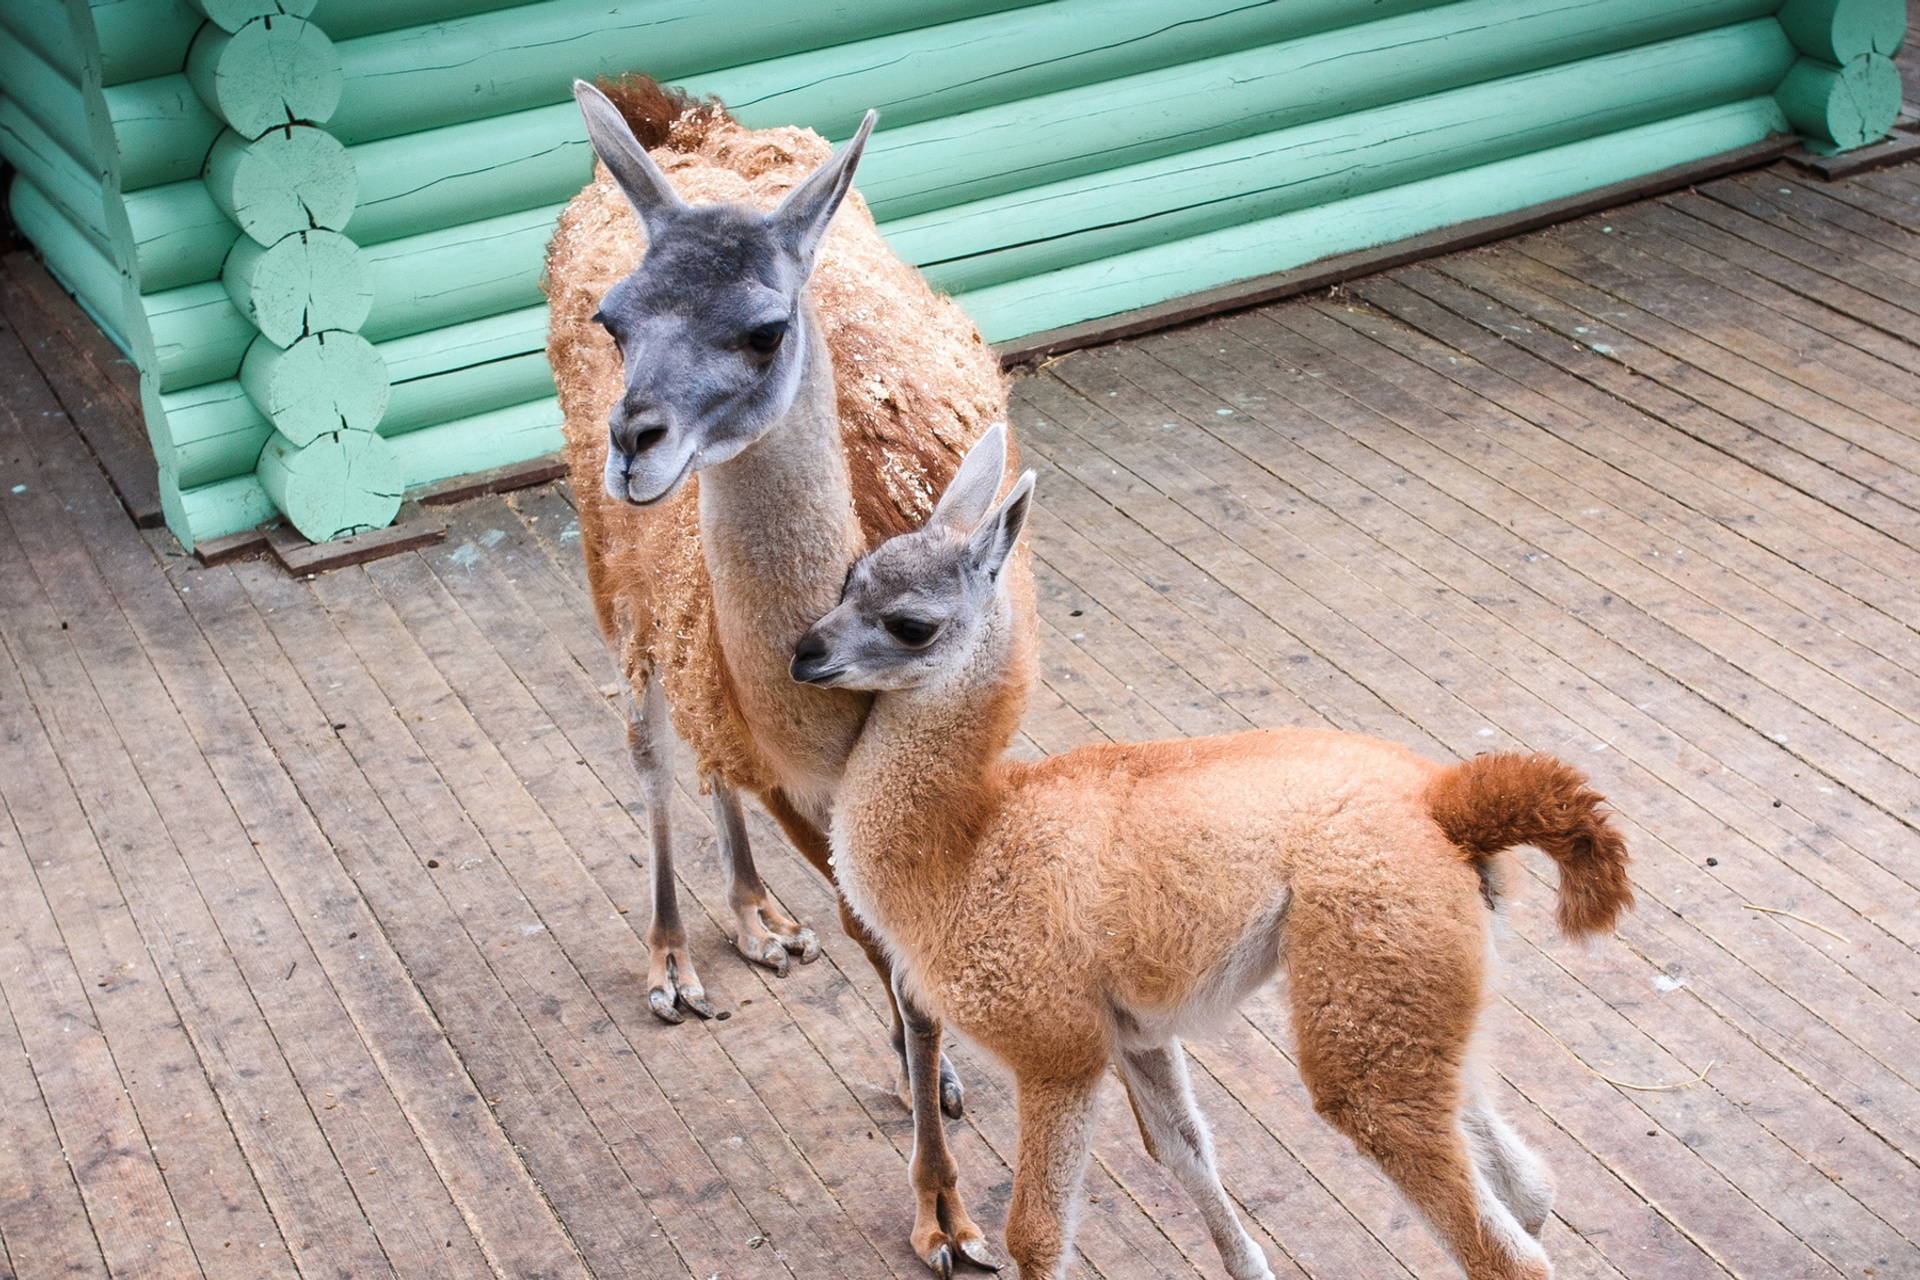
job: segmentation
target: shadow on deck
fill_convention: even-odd
[[[1484,1046],[1500,1103],[1559,1179],[1547,1245],[1562,1276],[1920,1276],[1920,316],[1920,172],[1902,169],[1825,187],[1779,167],[1301,300],[1053,361],[1016,384],[1015,428],[1041,480],[1034,536],[1045,667],[1021,750],[1285,724],[1335,724],[1450,757],[1503,746],[1556,751],[1590,771],[1631,830],[1641,905],[1614,943],[1583,952],[1553,937],[1544,864],[1514,894]],[[666,1028],[645,1005],[645,821],[587,597],[564,484],[452,507],[446,544],[302,581],[262,561],[203,570],[162,531],[136,531],[71,425],[86,383],[33,335],[13,293],[0,352],[0,1060],[0,1271],[39,1275],[921,1277],[907,1244],[909,1124],[893,1094],[882,992],[834,922],[831,894],[756,815],[762,869],[787,907],[832,936],[824,959],[779,981],[733,957],[706,808],[687,774],[675,799],[696,957],[726,1020]],[[1279,1274],[1353,1278],[1456,1275],[1389,1186],[1311,1115],[1270,993],[1227,1036],[1192,1049],[1227,1182]],[[1083,1276],[1223,1274],[1186,1199],[1143,1153],[1117,1088],[1110,1090],[1082,1213]],[[998,1233],[1015,1131],[1004,1073],[961,1050],[970,1117],[950,1127],[976,1213]]]

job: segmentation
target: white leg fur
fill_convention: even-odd
[[[1477,1090],[1461,1113],[1461,1123],[1479,1175],[1527,1233],[1538,1239],[1550,1212],[1554,1194],[1550,1177],[1543,1163]]]
[[[1237,1280],[1274,1280],[1261,1247],[1245,1232],[1219,1180],[1209,1129],[1194,1100],[1182,1048],[1176,1039],[1161,1047],[1123,1051],[1118,1058],[1141,1121],[1151,1139],[1155,1154],[1174,1174],[1196,1204],[1229,1273]]]

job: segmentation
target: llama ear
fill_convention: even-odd
[[[651,159],[613,103],[599,89],[583,80],[574,80],[574,93],[595,151],[652,235],[659,219],[687,206]]]
[[[985,432],[964,457],[927,522],[962,536],[970,534],[984,519],[998,491],[1006,465],[1008,449],[1005,423],[996,423]]]
[[[968,541],[968,556],[974,566],[985,571],[990,578],[996,578],[1016,545],[1023,530],[1031,507],[1031,497],[1036,479],[1034,471],[1024,471],[999,507],[973,532]]]
[[[796,186],[767,219],[808,271],[831,218],[852,185],[853,176],[877,117],[877,111],[869,109],[853,137],[843,149]]]

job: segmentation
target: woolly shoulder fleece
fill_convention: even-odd
[[[696,476],[672,500],[644,509],[609,499],[603,487],[608,413],[624,382],[612,339],[591,318],[605,292],[636,267],[645,249],[644,228],[603,166],[596,164],[595,179],[566,207],[549,250],[545,285],[552,311],[548,350],[565,419],[565,448],[598,619],[634,685],[651,674],[662,679],[678,733],[694,750],[703,774],[717,772],[735,785],[763,794],[777,784],[738,709],[716,633],[711,587],[700,547]],[[922,524],[970,444],[1007,413],[1007,385],[994,356],[960,308],[931,289],[887,247],[860,195],[850,192],[833,221],[809,288],[827,338],[857,514],[871,545]],[[768,210],[832,154],[824,138],[800,127],[746,130],[715,104],[693,102],[636,77],[605,88],[679,194],[691,203],[732,202]]]

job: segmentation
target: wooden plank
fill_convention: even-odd
[[[164,954],[180,956],[181,1013],[208,1075],[230,1113],[251,1118],[235,1134],[259,1187],[294,1248],[326,1249],[357,1264],[437,1274],[478,1258],[469,1239],[453,1253],[451,1235],[465,1235],[380,1077],[249,838],[202,760],[90,560],[82,537],[46,521],[25,529],[14,526],[47,585],[50,607],[81,624],[65,633],[79,663],[65,678],[99,687],[110,672],[115,694],[102,719],[112,724],[103,736],[121,741],[134,767],[117,769],[112,755],[96,761],[93,774],[128,801],[96,803],[99,830],[134,841],[113,868],[146,932],[169,938]],[[56,719],[65,722],[87,705],[79,684],[53,681],[47,695],[62,703]],[[169,859],[168,830],[192,830],[194,838]],[[391,1188],[409,1185],[404,1206]],[[43,656],[42,679],[54,675]]]
[[[1830,237],[1819,237],[1752,197],[1744,187],[1734,186],[1723,188],[1710,185],[1674,198],[1675,204],[1689,213],[1825,273],[1905,311],[1920,313],[1912,295],[1912,280],[1898,278],[1899,274],[1913,275],[1904,262],[1899,264],[1901,271],[1881,271],[1854,252],[1854,245],[1832,243]]]
[[[1914,340],[1895,338],[1876,326],[1865,324],[1816,300],[1816,294],[1836,284],[1759,247],[1738,241],[1657,201],[1630,213],[1619,222],[1648,230],[1636,248],[1710,279],[1768,311],[1789,316],[1909,374],[1920,374],[1920,325],[1914,326]]]
[[[446,505],[485,495],[509,492],[542,484],[567,475],[567,462],[560,454],[551,454],[526,461],[439,482],[410,491],[407,498],[427,506]]]
[[[582,976],[578,961],[555,934],[568,912],[587,908],[599,942],[620,944],[615,903],[583,897],[584,886],[568,885],[557,837],[451,693],[420,661],[412,644],[357,569],[300,583],[263,578],[253,565],[238,570],[329,720],[350,726],[342,732],[416,850],[432,850],[453,891],[474,902],[463,918],[516,991],[515,1005],[532,1021],[566,1088],[586,1106],[586,1126],[552,1130],[542,1144],[590,1142],[614,1155],[620,1199],[643,1199],[650,1227],[695,1271],[783,1275],[785,1263],[746,1242],[764,1232],[726,1185],[697,1138],[674,1112],[630,1036],[659,1029],[631,987],[618,992],[624,1001],[609,1008]],[[628,973],[645,972],[630,953],[638,943],[621,923],[627,941],[600,964],[625,953]],[[587,1258],[597,1273],[613,1264],[592,1251]],[[565,892],[568,911],[558,910],[550,894]],[[517,1142],[530,1143],[527,1133],[511,1124]]]
[[[282,567],[295,577],[308,577],[357,565],[439,543],[445,539],[445,522],[416,509],[411,512],[403,509],[395,524],[387,527],[313,544],[289,525],[280,524],[266,530],[265,541]]]
[[[253,557],[271,554],[272,548],[265,527],[256,528],[217,538],[196,541],[193,554],[204,567],[213,567]]]
[[[1896,132],[1878,142],[1853,150],[1831,155],[1823,155],[1800,148],[1787,152],[1783,158],[1797,167],[1830,182],[1841,180],[1878,169],[1905,164],[1920,157],[1920,136]]]
[[[1788,442],[1869,487],[1920,511],[1920,483],[1914,479],[1913,462],[1920,443],[1819,393],[1805,391],[1757,361],[1696,338],[1667,319],[1642,308],[1636,301],[1646,293],[1605,270],[1600,262],[1555,246],[1529,246],[1529,253],[1503,258],[1498,275],[1532,294],[1544,296],[1582,315],[1584,334],[1568,333],[1570,339],[1609,347],[1604,353],[1646,374],[1658,369],[1662,381],[1744,424]],[[1492,272],[1476,275],[1492,290]]]
[[[1669,238],[1663,230],[1640,228],[1630,219],[1613,220],[1607,233],[1589,223],[1566,227],[1554,238],[1534,237],[1522,251],[1548,262],[1578,266],[1580,278],[1611,293],[1616,292],[1686,332],[1871,421],[1879,430],[1866,432],[1892,452],[1901,453],[1916,434],[1905,427],[1920,408],[1920,377],[1888,359],[1868,358],[1852,344],[1832,339],[1816,308],[1783,289],[1763,331],[1754,325],[1751,302],[1743,292],[1722,283],[1710,264],[1699,269],[1682,266],[1660,251]],[[1838,434],[1847,431],[1846,412],[1816,416],[1817,424]]]
[[[407,1269],[425,1274],[484,1265],[481,1253],[507,1261],[510,1274],[542,1274],[570,1252],[453,1055],[395,955],[379,941],[375,925],[276,759],[165,578],[155,573],[155,556],[136,538],[103,516],[98,483],[65,490],[66,504],[89,533],[90,550],[222,788],[248,830],[251,854],[226,843],[221,871],[261,860],[292,914],[262,929],[295,956],[283,975],[277,958],[258,962],[249,979],[264,1016],[281,1020],[280,1040],[294,1061],[319,1039],[320,1054],[304,1063],[311,1109],[347,1167],[377,1231],[389,1238],[414,1234],[419,1251],[395,1250]],[[191,802],[217,851],[221,800],[203,792]],[[244,917],[245,902],[229,898],[222,906],[223,920]],[[114,601],[98,601],[83,611],[93,617],[112,613]],[[191,758],[177,746],[162,753],[166,759]],[[451,1188],[468,1202],[457,1208],[448,1202]],[[320,973],[335,991],[314,990]],[[423,1147],[434,1168],[424,1167],[415,1143]],[[355,1024],[345,1028],[336,1000]]]
[[[128,1090],[167,1073],[168,1058],[139,1054],[141,1036],[119,1036],[111,1020],[97,1017],[64,940],[38,888],[27,839],[10,828],[0,831],[0,854],[8,864],[0,885],[9,927],[0,932],[0,963],[5,965],[6,1001],[57,1138],[59,1152],[84,1203],[92,1244],[56,1261],[84,1267],[91,1257],[105,1264],[95,1270],[139,1276],[196,1276],[202,1273],[155,1153]],[[0,748],[15,767],[25,725],[16,716]],[[109,1042],[110,1035],[128,1048],[141,1065],[124,1077]],[[17,676],[9,664],[0,674],[10,706],[22,705]],[[133,973],[150,992],[157,986],[136,960]],[[63,872],[80,860],[69,852],[60,859]],[[204,1155],[190,1141],[181,1143],[182,1154]],[[41,780],[47,775],[21,771],[14,778]],[[40,861],[51,868],[55,850],[48,847]]]
[[[186,599],[224,663],[250,674],[243,692],[258,723],[459,1055],[460,1062],[547,1200],[563,1213],[568,1237],[597,1275],[684,1275],[688,1269],[662,1237],[645,1199],[634,1189],[530,1024],[550,1028],[558,1012],[542,966],[537,984],[515,945],[528,918],[513,895],[467,894],[463,881],[443,886],[424,864],[431,859],[452,870],[480,844],[455,810],[435,798],[417,751],[380,756],[398,716],[346,654],[308,594],[276,568],[248,562],[200,574]],[[352,753],[355,746],[379,761],[384,797]],[[325,708],[315,702],[309,680],[333,695]],[[556,1258],[544,1265],[579,1274]],[[510,993],[500,970],[516,982]]]
[[[1510,213],[1457,224],[1387,245],[1346,254],[1268,276],[1247,280],[1114,316],[1110,316],[1020,338],[996,348],[1005,368],[1039,362],[1053,355],[1139,335],[1229,311],[1244,309],[1323,289],[1428,258],[1467,249],[1774,161],[1794,144],[1785,138],[1748,146],[1703,160]]]
[[[0,310],[17,334],[107,475],[128,515],[140,527],[157,527],[162,521],[156,465],[146,431],[136,383],[129,389],[123,374],[132,367],[33,259],[19,253],[8,255],[0,272]]]
[[[90,1226],[81,1190],[61,1147],[54,1120],[8,1002],[5,980],[0,983],[0,1063],[0,1102],[9,1120],[0,1130],[0,1238],[9,1275],[28,1280],[57,1276],[107,1278],[101,1246]],[[29,866],[9,817],[0,823],[0,864],[13,868]],[[25,894],[27,910],[45,911],[44,901]],[[9,923],[24,932],[24,918],[13,915]],[[18,881],[24,888],[29,871]],[[18,980],[17,970],[7,980]]]

